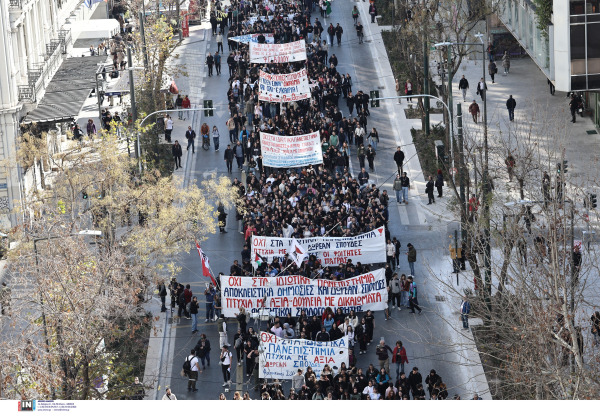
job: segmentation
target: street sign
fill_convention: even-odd
[[[583,214],[583,217],[586,222],[589,222],[589,215],[587,214]]]
[[[450,168],[450,173],[453,175],[457,173],[457,168]]]

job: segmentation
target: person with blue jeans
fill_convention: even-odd
[[[221,314],[222,308],[222,307],[219,294],[215,294],[214,300],[213,303],[214,312],[216,317],[219,318]]]
[[[199,306],[199,303],[196,296],[195,295],[190,303],[190,312],[192,320],[192,333],[196,333],[198,331],[197,326],[197,318]]]
[[[400,176],[400,174],[397,174],[396,178],[393,183],[393,190],[395,191],[397,203],[401,203],[402,183]]]
[[[204,294],[206,298],[206,318],[205,323],[209,322],[213,318],[214,314],[213,304],[214,300],[215,295],[216,297],[216,292],[213,285],[211,284],[210,284],[208,289],[205,290]]]
[[[403,346],[402,341],[397,341],[396,346],[393,350],[392,355],[392,363],[394,363],[396,367],[396,380],[400,379],[400,374],[405,374],[404,368],[404,364],[408,362],[406,350]]]
[[[210,365],[210,358],[209,354],[211,349],[210,342],[205,334],[201,334],[201,338],[196,345],[194,349],[195,349],[196,355],[201,361],[203,369]],[[206,361],[206,366],[205,364]]]
[[[402,192],[403,202],[407,204],[409,185],[410,187],[410,181],[408,177],[406,172],[404,172],[402,177],[401,178]]]
[[[462,300],[460,309],[462,324],[463,322],[463,329],[469,329],[468,322],[468,317],[470,312],[471,306],[466,295],[465,295]]]
[[[408,243],[407,246],[408,247],[407,258],[409,265],[411,273],[411,276],[415,277],[414,264],[416,262],[417,252],[413,245],[410,243]]]

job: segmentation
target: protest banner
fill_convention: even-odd
[[[347,263],[347,258],[352,258],[354,263],[359,262],[365,264],[386,262],[385,249],[385,235],[384,226],[372,231],[353,237],[316,237],[300,239],[296,239],[306,250],[309,256],[314,255],[323,266],[332,266]],[[251,246],[251,255],[259,254],[265,262],[271,262],[275,256],[281,261],[289,249],[293,239],[288,238],[253,236]],[[261,144],[263,134],[261,132]]]
[[[250,42],[249,44],[250,58],[250,63],[284,63],[307,60],[305,40],[301,40],[299,41],[282,44],[262,44]]]
[[[263,307],[276,316],[284,317],[289,313],[294,317],[298,317],[304,309],[308,316],[316,315],[320,316],[328,306],[335,311],[340,307],[345,314],[353,310],[357,313],[369,310],[375,311],[385,309],[388,297],[384,268],[347,279],[337,281],[321,279],[312,279],[299,275],[270,277],[238,277],[221,275],[221,283],[222,313],[227,317],[235,317],[241,307],[252,313],[258,313]]]
[[[309,99],[311,95],[307,73],[307,69],[303,69],[297,72],[285,74],[270,74],[260,70],[259,73],[259,100],[263,101],[280,103],[283,102],[289,102]]]
[[[248,44],[249,42],[258,43],[258,38],[261,34],[249,34],[233,37],[227,39],[230,40],[242,43]],[[262,34],[265,37],[265,42],[269,44],[273,44],[274,42],[274,35],[271,33],[266,33]]]
[[[261,332],[259,347],[259,378],[270,379],[291,380],[299,368],[305,371],[308,367],[312,368],[318,379],[325,365],[331,367],[334,374],[339,373],[342,361],[349,365],[349,343],[346,337],[331,342],[320,342],[302,339],[282,339],[271,333]]]
[[[320,134],[318,131],[313,133],[303,135],[293,136],[276,135],[262,132],[260,134],[261,148],[264,166],[282,168],[298,167],[310,165],[323,164],[323,156],[320,144]]]

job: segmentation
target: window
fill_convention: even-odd
[[[571,75],[586,74],[585,53],[585,25],[570,25],[571,65]]]
[[[587,73],[600,73],[600,23],[594,23],[592,24],[587,24]]]
[[[571,90],[575,91],[578,90],[586,90],[586,76],[571,76]]]
[[[570,14],[573,15],[578,15],[585,14],[585,9],[584,4],[585,6],[585,1],[583,0],[571,0],[570,5]]]
[[[599,14],[600,12],[600,0],[587,0],[586,3],[586,14]]]
[[[594,74],[596,75],[592,75],[588,76],[588,89],[600,89],[600,74]]]

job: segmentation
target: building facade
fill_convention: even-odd
[[[97,7],[106,7],[105,3],[95,4],[90,8],[86,7],[83,0],[0,0],[0,161],[14,160],[0,169],[0,227],[6,227],[17,223],[18,217],[8,213],[19,203],[23,188],[19,168],[14,164],[16,139],[19,133],[19,124],[22,117],[36,106],[51,78],[68,54],[72,43],[69,26],[72,22],[89,18]]]

